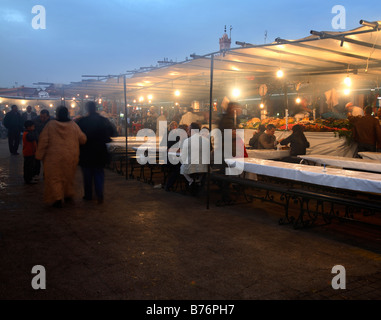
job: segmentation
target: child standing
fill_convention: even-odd
[[[38,181],[34,178],[36,174],[35,158],[35,154],[37,149],[37,136],[35,130],[35,125],[33,121],[27,120],[24,124],[25,129],[23,135],[23,145],[24,167],[24,179],[25,183],[29,184],[33,184]]]

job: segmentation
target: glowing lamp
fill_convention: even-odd
[[[349,88],[351,85],[351,79],[348,75],[344,80],[344,82]]]
[[[240,90],[236,88],[234,90],[233,88],[232,95],[235,97],[239,97],[240,95]]]

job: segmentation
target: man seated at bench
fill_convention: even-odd
[[[276,141],[275,132],[276,127],[272,124],[268,124],[270,125],[267,125],[266,129],[260,136],[258,142],[258,149],[276,149],[276,145],[278,144],[278,141]]]
[[[193,185],[195,180],[200,180],[208,171],[208,161],[203,161],[203,145],[208,147],[207,152],[209,153],[207,156],[209,161],[210,157],[210,148],[208,139],[204,136],[200,134],[200,126],[197,122],[192,122],[188,129],[188,134],[189,138],[185,139],[182,146],[181,152],[181,156],[182,164],[180,168],[180,173],[185,177],[188,182],[189,186]]]
[[[255,132],[254,133],[252,137],[249,141],[249,145],[254,149],[258,149],[258,147],[259,137],[263,134],[266,129],[265,125],[260,124],[257,131]]]
[[[294,125],[292,128],[293,133],[288,137],[284,139],[279,140],[280,145],[285,145],[283,146],[290,144],[290,156],[288,157],[282,158],[281,161],[293,163],[298,163],[302,160],[296,156],[301,155],[305,155],[306,153],[306,149],[309,148],[310,144],[306,138],[303,132],[303,126],[299,125]]]

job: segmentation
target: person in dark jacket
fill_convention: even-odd
[[[381,148],[381,127],[378,119],[374,118],[372,115],[372,106],[368,106],[364,108],[365,116],[361,117],[354,117],[349,120],[353,123],[352,130],[352,135],[353,139],[357,144],[356,157],[360,157],[357,152],[375,152]]]
[[[11,111],[8,112],[5,116],[3,120],[3,124],[8,130],[8,138],[9,150],[12,155],[19,155],[18,150],[19,145],[20,141],[20,135],[23,130],[23,126],[21,114],[19,113],[17,105],[12,105],[11,107]]]
[[[25,121],[29,120],[34,121],[37,116],[36,112],[32,110],[32,108],[31,106],[27,106],[26,113],[25,111],[22,115],[22,122],[24,125]]]
[[[264,131],[266,130],[266,126],[261,124],[260,124],[257,131],[253,134],[252,138],[249,140],[249,144],[253,149],[257,149],[259,148],[258,144],[259,138]]]
[[[303,127],[300,125],[294,125],[292,128],[293,133],[288,137],[279,141],[280,145],[284,146],[290,144],[290,157],[283,158],[282,161],[296,163],[300,162],[301,159],[297,158],[298,155],[304,155],[306,154],[306,150],[310,145],[303,132]]]
[[[89,114],[78,121],[78,125],[87,137],[87,142],[80,147],[80,155],[79,164],[82,168],[84,183],[84,200],[92,200],[93,190],[93,185],[95,188],[95,192],[97,197],[98,203],[103,203],[104,193],[104,168],[109,161],[109,155],[106,144],[111,141],[111,137],[117,136],[116,130],[108,119],[100,115],[96,111],[96,105],[94,101],[90,101],[85,105]]]
[[[46,109],[44,109],[40,111],[40,115],[34,119],[35,129],[37,140],[38,141],[39,136],[41,133],[43,129],[48,122],[49,121],[53,119],[50,115],[49,111]],[[35,161],[36,169],[36,180],[39,175],[40,175],[41,169],[41,161],[36,159]]]

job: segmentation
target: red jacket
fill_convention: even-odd
[[[29,130],[25,130],[23,134],[23,156],[34,156],[36,152],[37,148],[37,142],[36,135],[34,129],[33,131]]]

